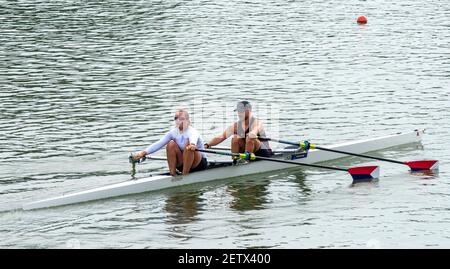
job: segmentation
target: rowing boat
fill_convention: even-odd
[[[96,200],[170,188],[185,185],[216,180],[272,171],[295,167],[295,165],[286,163],[272,162],[262,160],[233,166],[231,162],[210,162],[207,170],[195,172],[185,176],[179,176],[173,177],[167,174],[159,174],[133,180],[126,181],[83,191],[66,194],[55,197],[23,204],[22,209],[26,210],[59,206],[79,203]],[[400,133],[374,138],[354,141],[331,145],[327,148],[343,151],[358,153],[364,153],[421,141],[425,130],[416,130],[412,132]],[[309,151],[307,155],[295,153],[288,153],[276,155],[275,158],[294,160],[299,163],[311,164],[333,160],[345,157],[345,155],[339,153],[315,149]]]

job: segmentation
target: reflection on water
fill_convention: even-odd
[[[197,191],[192,191],[190,192],[174,193],[169,195],[165,203],[164,210],[169,214],[167,220],[168,223],[173,224],[185,224],[194,221],[199,213],[202,209],[203,200],[201,197],[201,192]]]
[[[289,194],[299,198],[303,201],[313,193],[305,180],[306,176],[303,170],[298,168],[291,168],[283,172],[277,171],[270,173],[259,174],[255,176],[242,177],[242,181],[235,183],[231,183],[227,185],[227,191],[233,199],[230,203],[230,208],[242,212],[253,210],[260,210],[268,207],[265,205],[268,204],[270,200],[268,197],[274,192],[274,186],[283,186],[287,184],[292,188],[298,189],[300,191],[295,194]],[[281,196],[287,196],[287,194],[280,193]]]
[[[296,189],[300,192],[287,194],[281,193],[282,198],[288,195],[297,197],[298,201],[305,202],[312,193],[312,189],[308,185],[305,179],[306,176],[303,170],[293,168],[281,173],[278,172],[258,174],[258,177],[252,176],[247,176],[231,179],[223,180],[222,182],[228,181],[229,183],[224,186],[225,191],[217,194],[221,196],[218,200],[221,204],[227,201],[228,208],[243,213],[247,211],[265,209],[270,200],[269,196],[272,194],[270,189],[272,185],[282,188],[287,184],[292,188]],[[169,193],[165,202],[164,210],[168,213],[167,223],[174,224],[186,224],[198,220],[198,215],[203,213],[205,204],[212,203],[202,196],[206,190],[205,188],[209,188],[215,185],[222,186],[223,183],[210,182],[209,184],[199,184],[190,186],[186,186],[186,190],[182,192],[177,191],[173,193]]]
[[[305,171],[302,169],[291,169],[289,172],[289,180],[292,182],[296,183],[296,186],[298,186],[299,190],[302,195],[302,196],[307,197],[311,195],[312,191],[310,187],[307,183]]]
[[[411,174],[412,175],[421,179],[430,180],[434,179],[438,179],[439,177],[439,170],[435,169],[437,170],[430,170],[416,171],[412,171]]]
[[[378,179],[372,179],[370,180],[353,180],[351,184],[349,186],[350,188],[361,187],[369,187],[367,186],[374,187],[378,187],[379,185],[380,180]]]
[[[263,205],[268,202],[266,197],[267,193],[267,187],[270,182],[267,180],[261,180],[255,181],[252,180],[241,183],[236,183],[227,185],[227,191],[233,198],[230,204],[230,208],[238,211],[242,211],[264,209]]]

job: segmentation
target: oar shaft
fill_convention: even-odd
[[[257,156],[256,158],[260,160],[264,160],[276,162],[291,164],[298,165],[313,167],[325,169],[328,169],[342,171],[347,171],[348,169],[327,166],[312,164],[299,163],[294,161],[277,159],[274,158]]]
[[[272,141],[284,144],[287,144],[296,146],[300,147],[300,143],[290,142],[292,141],[281,140],[270,138],[262,137],[258,137],[259,140],[266,141]]]
[[[147,155],[146,157],[147,159],[156,160],[167,161],[167,158],[163,156],[153,156]]]
[[[209,153],[221,155],[230,156],[238,156],[241,154],[237,153],[234,153],[218,151],[212,150],[202,149],[198,149],[196,150],[201,152],[208,153]]]
[[[213,146],[212,149],[217,150],[228,150],[228,151],[232,149],[228,147],[217,147]]]
[[[343,151],[327,148],[321,147],[314,144],[310,144],[310,148],[313,149],[318,149],[331,152],[360,157],[365,158],[373,159],[394,163],[401,164],[405,165],[405,163],[400,161],[389,159],[378,157],[367,155]],[[261,136],[260,140],[267,140],[281,143],[285,144],[294,145],[300,147],[302,147],[302,143],[300,142],[297,143],[289,141],[262,137]]]
[[[313,167],[325,169],[328,169],[342,171],[346,171],[349,169],[319,165],[311,164],[299,163],[294,161],[277,159],[275,158],[256,156],[255,155],[255,159],[270,161],[282,163],[292,164],[297,165]],[[222,155],[233,156],[240,157],[245,156],[245,154],[237,153],[222,152],[211,150],[206,150],[198,149],[198,151],[208,153],[210,153]]]
[[[401,164],[405,164],[404,162],[378,157],[361,154],[354,153],[343,151],[328,148],[324,148],[319,146],[314,145],[315,148],[318,149],[331,152],[349,155],[365,158],[375,159],[388,162]]]
[[[197,149],[199,151],[209,153],[225,155],[233,156],[237,156],[241,158],[253,160],[263,160],[282,163],[312,167],[326,169],[348,172],[352,177],[354,181],[369,180],[376,178],[378,178],[379,172],[379,166],[373,166],[355,167],[347,169],[320,165],[300,163],[293,161],[267,157],[256,156],[252,153],[236,153],[220,152],[211,150],[207,150]]]

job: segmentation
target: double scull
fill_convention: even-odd
[[[232,161],[220,162],[210,161],[208,169],[183,176],[179,176],[173,177],[167,174],[160,174],[133,180],[129,180],[122,182],[87,190],[62,195],[42,200],[30,202],[23,204],[23,209],[26,210],[67,205],[102,199],[152,191],[181,186],[191,184],[266,172],[296,167],[294,164],[262,160],[239,165],[232,165]],[[350,152],[357,154],[380,150],[392,147],[421,141],[425,130],[416,130],[411,132],[394,134],[380,137],[354,141],[331,145],[326,147],[332,150]],[[347,156],[341,153],[317,149],[310,149],[306,157],[299,152],[299,154],[295,153],[280,154],[274,157],[306,164],[311,164],[334,160]]]

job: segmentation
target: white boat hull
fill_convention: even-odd
[[[120,196],[170,188],[179,186],[221,179],[241,176],[278,170],[294,167],[297,165],[266,161],[257,161],[250,164],[224,167],[220,167],[192,173],[186,176],[174,177],[167,175],[158,175],[135,180],[131,180],[106,186],[84,191],[67,194],[51,198],[23,204],[23,210],[43,208],[66,205]],[[363,153],[420,141],[424,132],[423,130],[410,132],[369,139],[361,140],[327,146],[328,148],[355,153]],[[304,163],[309,164],[333,160],[347,156],[342,154],[319,150],[310,150],[307,157],[294,160],[299,163]]]

